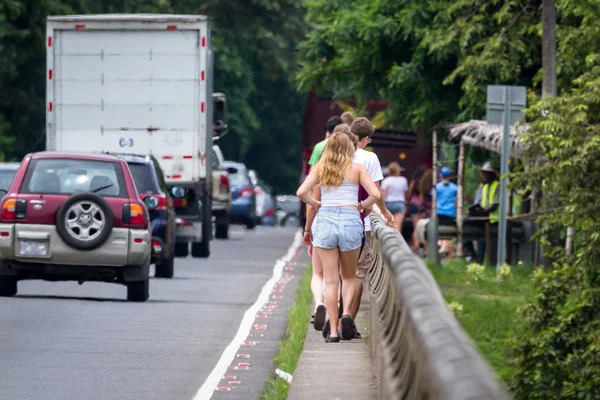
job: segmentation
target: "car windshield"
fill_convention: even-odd
[[[137,189],[139,194],[158,194],[160,190],[152,173],[151,168],[149,164],[141,163],[128,163],[131,172]]]
[[[16,173],[16,170],[0,170],[0,189],[8,190]]]
[[[47,159],[34,159],[29,165],[20,192],[26,194],[63,194],[70,195],[75,193],[91,191],[103,196],[116,197],[127,197],[127,192],[125,186],[121,165],[115,162],[80,159],[64,159],[51,158]]]

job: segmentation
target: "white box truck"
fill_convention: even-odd
[[[211,25],[208,17],[192,15],[115,14],[101,15],[51,16],[47,23],[47,150],[65,151],[152,154],[159,162],[174,197],[183,199],[176,208],[179,224],[176,238],[180,249],[191,243],[192,256],[209,257],[212,232],[211,208],[213,123],[213,57],[211,39]]]

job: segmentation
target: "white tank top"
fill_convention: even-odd
[[[358,184],[350,184],[344,176],[345,183],[338,186],[334,186],[327,188],[322,185],[320,186],[321,192],[321,207],[331,207],[354,206],[358,205]]]

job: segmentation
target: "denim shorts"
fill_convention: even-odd
[[[318,212],[312,226],[313,240],[313,246],[318,248],[327,249],[334,249],[339,248],[341,252],[346,252],[358,249],[361,247],[364,234],[364,228],[361,220],[359,211],[356,209],[332,207],[321,207]]]
[[[406,213],[406,207],[405,202],[401,201],[393,201],[389,202],[385,202],[386,208],[393,214]]]

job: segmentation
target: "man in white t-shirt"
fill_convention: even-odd
[[[380,162],[376,154],[363,149],[370,143],[375,129],[368,119],[360,117],[354,120],[349,130],[358,137],[357,151],[355,153],[353,161],[359,163],[367,169],[372,179],[381,191],[380,183],[383,179],[383,175]],[[364,216],[365,236],[365,244],[361,252],[358,263],[356,291],[353,298],[353,303],[350,307],[352,320],[355,319],[359,309],[362,295],[364,278],[373,261],[373,246],[370,221],[367,212]],[[383,196],[377,202],[378,211],[389,225],[393,222],[393,215],[387,210]],[[366,193],[362,187],[359,188],[359,200],[362,200],[361,195],[366,196]],[[360,337],[357,331],[355,336]]]

